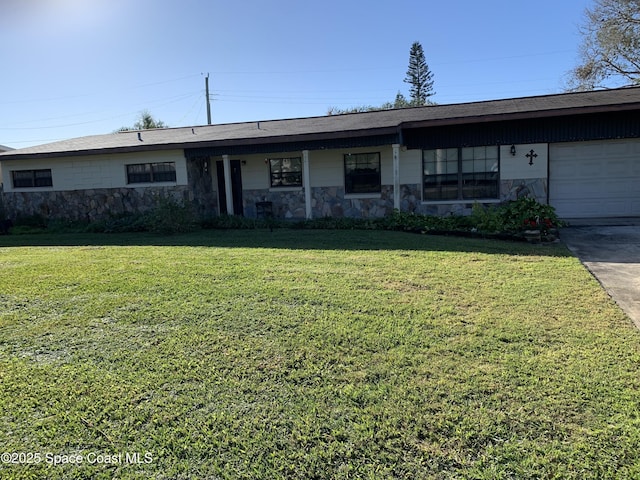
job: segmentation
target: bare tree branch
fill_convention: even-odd
[[[584,40],[579,51],[581,60],[579,65],[569,72],[569,79],[570,89],[577,90],[586,90],[602,87],[613,81],[629,84],[640,84],[640,0],[596,0],[594,8],[585,10],[585,23],[578,29]]]

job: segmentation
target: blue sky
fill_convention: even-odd
[[[567,72],[577,64],[580,39],[578,28],[593,0],[450,0],[446,1],[406,0],[382,1],[342,0],[86,0],[0,0],[0,144],[16,148],[87,135],[109,133],[123,126],[132,126],[143,109],[172,127],[206,124],[204,74],[209,73],[213,123],[223,123],[325,115],[329,108],[381,104],[394,99],[398,90],[408,97],[409,84],[404,83],[411,43],[420,41],[435,81],[435,103],[446,104],[563,92]]]

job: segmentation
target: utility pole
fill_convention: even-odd
[[[205,78],[206,99],[207,115],[207,124],[211,126],[211,112],[210,105],[209,84],[209,74],[208,72]]]

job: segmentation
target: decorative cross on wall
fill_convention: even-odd
[[[529,165],[533,165],[533,159],[537,157],[538,155],[534,152],[533,148],[529,153],[525,155],[528,159],[529,157]]]

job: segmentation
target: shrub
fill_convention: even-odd
[[[19,215],[14,222],[14,227],[28,227],[32,229],[47,229],[47,221],[42,215],[36,214],[31,215]]]
[[[151,211],[144,213],[127,213],[116,215],[90,224],[86,227],[86,232],[99,233],[152,232],[162,234],[171,234],[192,231],[197,227],[194,214],[190,205],[178,201],[170,197],[159,197],[156,205]]]
[[[83,233],[87,231],[88,227],[88,223],[85,221],[78,221],[59,219],[55,219],[48,222],[47,229],[47,233]]]
[[[17,225],[12,227],[7,231],[12,235],[21,235],[40,234],[45,232],[45,229],[26,225]]]
[[[524,197],[513,201],[503,204],[500,209],[503,225],[503,231],[515,233],[530,228],[539,228],[547,230],[551,228],[556,228],[564,224],[557,215],[553,206],[539,203],[534,198]]]
[[[414,231],[423,230],[426,226],[427,220],[426,216],[417,214],[410,212],[402,212],[396,209],[390,216],[379,219],[379,227],[388,230],[397,230]]]
[[[504,232],[504,219],[500,208],[493,205],[484,206],[478,203],[475,203],[472,208],[472,212],[469,221],[473,228],[480,232],[489,233],[495,233]]]
[[[115,233],[138,232],[148,231],[147,230],[144,214],[138,214],[126,213],[124,214],[115,215],[103,220],[91,223],[87,226],[87,232],[94,233]]]
[[[474,204],[470,216],[459,215],[433,216],[395,210],[388,216],[376,218],[327,217],[308,220],[291,221],[273,218],[259,219],[230,215],[213,216],[202,220],[198,223],[191,205],[170,197],[159,197],[155,208],[146,213],[130,213],[117,215],[85,226],[82,222],[50,221],[48,227],[51,232],[76,232],[83,231],[100,233],[147,232],[170,234],[191,231],[199,227],[210,229],[245,229],[272,228],[363,230],[390,230],[423,233],[439,233],[463,235],[485,235],[503,238],[519,238],[525,229],[538,229],[548,239],[552,238],[550,230],[565,225],[560,220],[552,206],[540,203],[532,198],[521,198],[511,202],[495,205]],[[47,230],[47,223],[42,216],[34,215],[18,218],[10,233],[37,233]]]
[[[180,202],[171,197],[159,196],[157,206],[152,210],[144,215],[144,223],[146,230],[154,233],[167,234],[181,233],[191,231],[193,231],[196,227],[195,215],[190,205],[184,202]]]
[[[267,224],[267,220],[261,220],[233,215],[222,214],[218,216],[208,218],[202,221],[201,224],[202,228],[209,229],[254,229]],[[270,219],[271,222],[275,223],[277,221]]]

